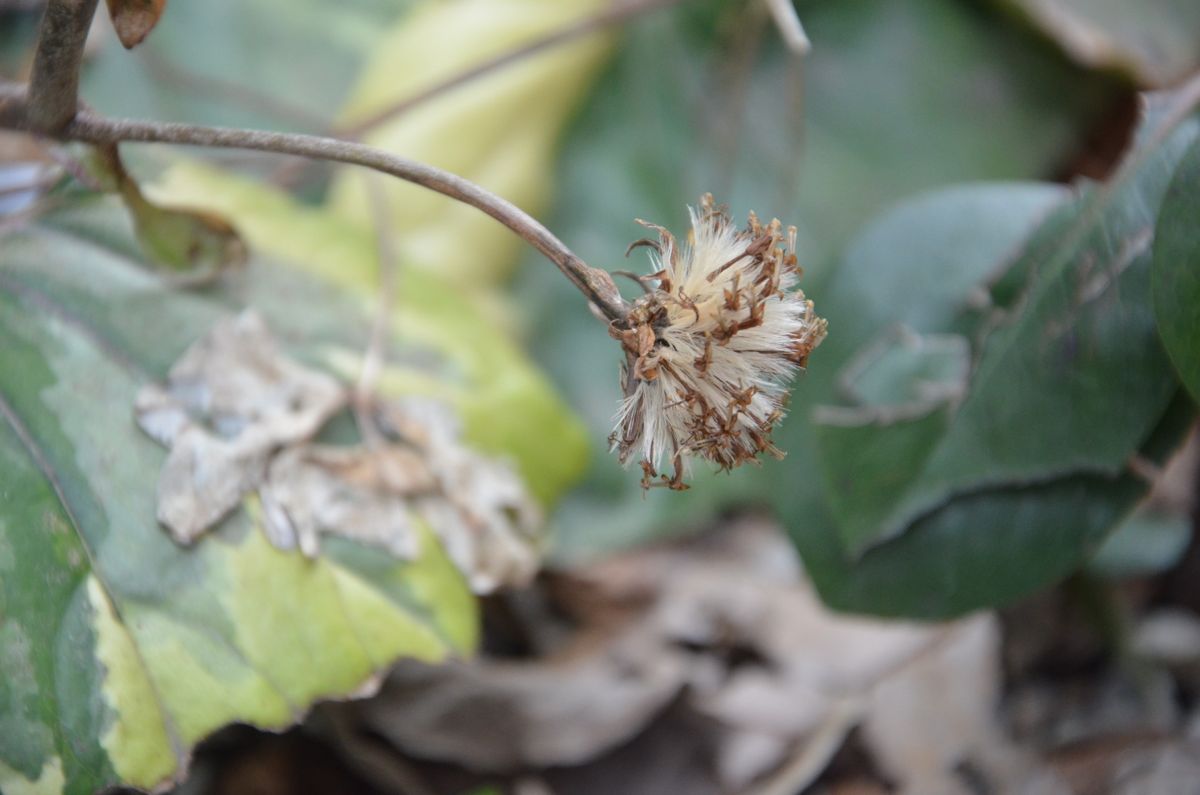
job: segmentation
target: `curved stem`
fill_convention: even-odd
[[[588,266],[542,224],[512,203],[461,177],[438,168],[397,156],[383,150],[359,143],[311,135],[108,118],[84,109],[54,134],[57,138],[95,144],[126,142],[154,142],[208,147],[248,149],[338,162],[366,167],[422,186],[479,209],[514,231],[555,264],[609,322],[623,322],[628,310],[608,272]],[[28,118],[26,99],[20,91],[0,87],[0,125],[18,129],[35,129]]]

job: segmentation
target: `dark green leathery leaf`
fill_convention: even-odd
[[[1180,162],[1164,200],[1155,235],[1152,285],[1154,309],[1160,336],[1180,379],[1196,401],[1200,403],[1200,141],[1198,139]]]
[[[790,528],[823,596],[839,608],[897,615],[946,616],[1013,599],[1075,570],[1089,559],[1109,532],[1120,525],[1147,485],[1125,467],[1133,455],[1160,461],[1178,443],[1195,409],[1178,395],[1149,318],[1148,255],[1158,206],[1184,151],[1197,134],[1187,94],[1153,98],[1136,149],[1109,184],[1091,189],[1047,218],[1017,257],[998,260],[994,274],[1008,261],[1003,278],[988,280],[998,301],[977,300],[952,325],[983,341],[970,390],[1001,389],[972,407],[970,392],[942,430],[917,434],[930,417],[914,417],[912,431],[923,456],[941,455],[940,471],[922,460],[865,457],[856,468],[852,448],[827,461],[821,448],[798,448],[830,477],[857,478],[854,487],[871,494],[871,481],[892,485],[862,504],[867,516],[802,481],[786,502]],[[898,442],[894,426],[873,439],[868,425],[853,428],[865,450]],[[837,329],[840,303],[832,286],[824,298],[832,329]],[[939,481],[943,496],[923,504],[913,498]],[[1078,346],[1063,360],[1061,340],[1072,335]],[[917,222],[906,231],[917,238],[931,233]],[[938,451],[948,434],[960,434],[960,442]],[[853,319],[851,328],[869,328],[870,315]],[[1010,435],[998,446],[988,445],[989,433]],[[1008,390],[1007,382],[1025,383],[1021,390]]]
[[[919,456],[904,461],[916,473],[872,531],[847,530],[847,550],[858,555],[870,545],[902,533],[909,523],[959,495],[999,485],[1045,482],[1072,472],[1117,476],[1156,423],[1176,387],[1154,329],[1149,292],[1150,251],[1157,211],[1173,167],[1197,131],[1194,122],[1184,121],[1178,130],[1150,116],[1144,141],[1110,183],[1085,192],[1075,203],[1065,224],[1057,217],[1048,221],[1055,236],[1052,245],[1036,238],[1011,268],[1028,279],[1022,298],[993,322],[979,349],[966,394],[945,427]],[[864,469],[858,476],[869,485],[874,474]],[[887,465],[877,473],[889,477]]]

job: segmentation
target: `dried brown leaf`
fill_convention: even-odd
[[[542,522],[541,512],[510,463],[481,456],[461,443],[458,419],[444,406],[432,401],[411,399],[404,401],[392,401],[379,405],[379,422],[386,433],[422,451],[426,465],[437,484],[436,492],[414,494],[413,505],[440,540],[452,560],[466,574],[472,589],[481,594],[500,587],[528,582],[537,569],[541,553],[535,535]]]
[[[282,355],[259,315],[249,311],[218,323],[206,336],[191,346],[170,371],[165,389],[152,384],[142,389],[135,404],[135,417],[145,433],[171,448],[158,484],[158,518],[178,542],[190,543],[236,506],[244,495],[259,485],[271,454],[281,446],[310,438],[345,403],[344,390],[332,377],[303,367]]]
[[[863,725],[863,738],[877,765],[900,792],[910,795],[971,795],[983,781],[991,792],[1017,792],[1042,775],[1033,760],[1014,745],[1000,728],[996,715],[1000,697],[999,633],[997,623],[985,615],[951,628],[936,644],[894,675],[884,679],[872,690]],[[1039,780],[1040,792],[1051,792],[1052,780]]]
[[[111,20],[121,42],[126,49],[131,49],[141,43],[156,25],[164,12],[167,0],[106,0]]]
[[[373,444],[338,447],[309,444],[325,423],[347,404],[347,390],[329,375],[306,368],[284,356],[260,317],[251,311],[223,321],[185,352],[171,370],[166,387],[147,385],[138,395],[134,411],[141,429],[170,450],[158,483],[158,517],[177,541],[189,544],[236,507],[247,493],[259,489],[264,511],[264,530],[273,545],[316,556],[322,535],[335,535],[379,547],[404,560],[419,553],[418,523],[430,528],[477,593],[528,580],[536,570],[540,558],[535,536],[542,513],[509,463],[483,457],[461,443],[458,421],[449,409],[430,400],[372,401]]]
[[[271,463],[261,494],[265,518],[264,526],[273,544],[284,549],[300,548],[305,555],[312,557],[319,551],[319,533],[332,533],[386,549],[399,558],[412,560],[419,552],[419,536],[412,524],[415,520],[403,494],[434,488],[433,478],[421,458],[414,451],[391,447],[380,450],[315,446],[293,447],[280,453]]]
[[[360,727],[369,727],[373,735],[424,758],[452,761],[478,772],[511,772],[531,767],[549,767],[582,763],[632,737],[669,703],[682,685],[678,660],[665,658],[649,661],[637,655],[629,656],[622,644],[604,654],[591,657],[526,664],[492,663],[453,663],[443,666],[403,663],[392,673],[381,694],[366,703],[339,705],[337,710]]]
[[[664,774],[649,757],[644,776],[610,768],[627,764],[628,749],[683,710],[703,737],[677,739],[681,747],[703,747],[718,790],[767,794],[800,792],[818,777],[854,726],[899,731],[905,737],[872,748],[898,784],[916,793],[924,783],[954,781],[956,764],[979,766],[990,782],[1006,783],[1028,772],[999,767],[1014,757],[992,716],[997,687],[995,649],[998,628],[990,614],[938,625],[875,621],[835,614],[826,609],[808,584],[786,539],[773,527],[751,521],[728,532],[636,552],[555,576],[556,607],[585,625],[573,639],[546,657],[525,662],[483,660],[446,667],[408,666],[395,673],[372,702],[338,707],[339,719],[354,728],[342,737],[382,738],[399,752],[492,773],[534,769],[595,768],[593,780],[622,781],[620,792],[652,792]]]

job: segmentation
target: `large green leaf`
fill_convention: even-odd
[[[1027,46],[1013,31],[944,0],[856,1],[805,4],[803,17],[815,48],[800,64],[787,58],[769,27],[744,84],[738,84],[739,38],[717,34],[710,2],[633,22],[614,66],[576,126],[562,160],[559,196],[549,224],[591,264],[644,270],[643,262],[620,263],[622,244],[642,235],[633,216],[682,229],[686,205],[711,190],[738,215],[750,210],[800,225],[799,254],[807,272],[802,285],[824,316],[827,266],[857,227],[885,205],[918,190],[956,180],[1027,178],[1042,175],[1063,161],[1077,131],[1108,94],[1107,85]],[[831,317],[831,332],[797,383],[781,440],[789,460],[718,476],[699,474],[687,494],[641,493],[636,475],[621,470],[598,444],[586,486],[569,496],[557,522],[560,554],[568,555],[635,541],[661,529],[691,526],[724,505],[794,496],[795,486],[778,489],[775,482],[817,477],[804,448],[808,444],[807,399],[865,339],[845,346],[857,309]],[[614,345],[592,318],[578,311],[578,299],[560,277],[531,260],[521,272],[520,303],[529,309],[530,340],[536,354],[587,419],[593,439],[607,438],[619,396]],[[988,231],[983,221],[1006,209],[980,205],[949,246],[932,252],[943,259]],[[847,289],[864,291],[857,300],[888,302],[888,290],[870,291],[871,280]],[[1004,244],[1015,248],[1030,226],[1024,220]],[[912,279],[903,296],[940,286]],[[720,29],[745,32],[745,24]],[[1016,202],[1013,218],[1027,205]]]
[[[920,334],[957,333],[945,339],[962,341],[950,349],[964,352],[967,332],[981,313],[970,310],[973,295],[1018,249],[1035,224],[1068,196],[1065,188],[1029,183],[968,186],[948,189],[906,201],[870,224],[849,249],[822,291],[823,308],[837,332],[822,352],[841,365],[839,380],[834,366],[814,370],[802,393],[806,405],[854,397],[869,404],[854,411],[825,412],[825,420],[809,431],[816,436],[831,506],[851,546],[871,537],[898,497],[904,494],[950,420],[949,394],[929,402],[911,394],[896,402],[855,387],[853,396],[838,392],[855,386],[843,376],[860,369],[863,357],[873,358],[874,371],[896,358],[895,346],[879,349],[899,328]]]
[[[488,72],[364,131],[362,140],[398,154],[452,171],[489,189],[537,216],[550,203],[554,157],[564,126],[576,110],[611,53],[612,34],[601,29]],[[484,63],[604,11],[608,0],[462,0],[453,3],[425,2],[391,29],[373,49],[362,73],[339,113],[340,122],[352,127]],[[420,187],[393,180],[370,189],[360,169],[340,168],[330,189],[329,204],[351,221],[370,229],[379,202],[397,231],[397,246],[408,263],[440,273],[466,289],[492,284],[510,274],[525,245],[509,230],[472,207]]]
[[[1196,141],[1180,163],[1163,203],[1155,235],[1153,275],[1152,281],[1154,308],[1158,323],[1159,333],[1179,376],[1195,400],[1200,401],[1200,141]]]
[[[182,774],[192,744],[232,720],[278,729],[296,721],[314,700],[351,695],[400,656],[431,660],[470,652],[476,639],[476,607],[463,577],[427,532],[418,557],[407,562],[343,539],[330,539],[317,559],[276,549],[263,537],[256,498],[192,548],[179,547],[156,525],[155,484],[165,456],[133,423],[134,396],[145,383],[161,381],[175,358],[218,320],[252,304],[266,318],[291,354],[314,366],[354,374],[371,324],[366,290],[336,285],[318,271],[367,271],[374,253],[368,240],[317,213],[296,208],[279,196],[206,174],[209,205],[246,203],[245,228],[258,253],[246,270],[199,294],[170,290],[141,258],[128,218],[112,198],[67,199],[33,223],[5,231],[0,251],[0,612],[0,792],[90,792],[119,783],[151,788]],[[479,446],[517,459],[523,474],[545,473],[540,492],[547,500],[579,464],[569,418],[529,365],[462,300],[434,277],[405,275],[382,389],[389,394],[434,394],[468,413],[468,435]],[[564,445],[509,445],[532,405],[540,418],[566,430]],[[287,264],[260,240],[285,229],[305,256]]]
[[[1148,139],[1111,183],[1084,193],[1062,217],[1049,221],[1053,242],[1044,234],[1012,265],[1031,280],[1024,295],[983,343],[963,402],[934,429],[927,418],[883,420],[868,417],[856,424],[841,423],[822,428],[822,459],[827,465],[831,506],[842,522],[844,543],[853,554],[904,531],[911,522],[959,495],[999,486],[1044,482],[1072,473],[1117,476],[1157,422],[1177,385],[1156,337],[1149,297],[1150,257],[1156,214],[1175,162],[1198,131],[1190,122],[1175,132],[1150,121],[1144,134]],[[872,482],[892,482],[899,465],[909,476],[903,489],[889,489],[885,497],[872,489]],[[855,463],[865,448],[907,453],[893,458],[878,456]],[[862,511],[863,492],[871,494],[871,511]],[[904,250],[897,239],[893,250]]]
[[[1124,466],[1133,454],[1162,458],[1177,441],[1193,410],[1181,398],[1164,414],[1176,386],[1154,332],[1149,303],[1149,252],[1157,211],[1172,173],[1200,125],[1186,118],[1189,97],[1169,94],[1153,103],[1136,148],[1109,184],[1092,188],[1048,217],[994,288],[1001,316],[974,321],[982,341],[966,396],[947,412],[823,427],[813,462],[826,471],[827,495],[800,492],[784,506],[795,537],[824,596],[838,607],[893,614],[946,615],[1013,598],[1079,567],[1146,489]],[[906,231],[894,226],[893,251],[903,251],[903,235],[928,236],[932,230],[913,222]],[[837,301],[826,310],[834,318]]]
[[[956,500],[912,523],[900,537],[875,547],[851,562],[840,538],[838,525],[820,498],[795,503],[789,527],[823,599],[836,609],[910,618],[943,618],[1011,601],[1068,575],[1095,554],[1109,532],[1120,525],[1147,486],[1138,476],[1123,474],[1116,477],[1071,475],[1039,484],[994,488]],[[1180,398],[1173,402],[1159,427],[1139,452],[1149,460],[1162,462],[1177,445],[1196,415],[1189,401]]]

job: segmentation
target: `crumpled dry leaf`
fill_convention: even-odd
[[[479,455],[460,443],[460,427],[449,409],[430,400],[409,399],[378,404],[376,421],[390,441],[375,447],[335,447],[312,445],[287,449],[272,460],[262,492],[267,532],[278,547],[289,549],[298,546],[307,555],[316,555],[320,533],[330,533],[382,547],[403,559],[417,555],[419,538],[413,523],[423,522],[432,530],[477,593],[486,593],[506,584],[527,582],[537,569],[539,558],[535,535],[543,517],[511,466]]]
[[[347,405],[347,390],[329,375],[302,366],[284,356],[260,317],[251,310],[218,324],[186,352],[170,371],[166,388],[150,384],[139,391],[134,410],[140,428],[170,450],[158,484],[158,518],[178,542],[191,543],[235,507],[249,491],[259,490],[264,512],[264,531],[274,546],[316,556],[321,534],[333,534],[382,548],[402,559],[413,559],[419,552],[421,522],[431,529],[476,592],[488,592],[504,585],[527,581],[537,569],[539,554],[535,536],[542,514],[509,464],[483,457],[460,443],[461,429],[452,411],[430,400],[378,401],[370,417],[383,437],[375,444],[336,447],[309,443],[327,421]]]
[[[990,614],[938,625],[876,621],[833,614],[820,603],[783,535],[762,523],[744,523],[729,532],[634,553],[556,576],[550,583],[556,609],[584,627],[565,647],[552,640],[546,656],[526,662],[484,660],[438,667],[404,665],[371,702],[332,707],[348,757],[355,759],[357,743],[387,742],[398,752],[494,774],[542,768],[553,789],[558,769],[611,764],[628,767],[633,741],[682,708],[704,732],[703,745],[722,791],[796,793],[816,779],[852,728],[861,726],[881,764],[905,792],[936,792],[925,785],[962,784],[955,770],[964,765],[1002,787],[1037,768],[1011,749],[992,714],[998,686],[995,650],[999,630]],[[619,778],[624,793],[654,793],[653,759],[647,759],[645,781],[630,784],[625,770]],[[874,734],[900,726],[905,739],[873,741]],[[546,617],[530,620],[530,632],[544,631]]]
[[[474,664],[458,662],[443,666],[401,663],[389,677],[386,696],[361,703],[361,709],[340,713],[356,715],[353,722],[368,725],[392,745],[431,759],[454,760],[477,772],[509,772],[529,766],[545,767],[580,764],[632,737],[677,695],[682,683],[679,660],[671,658],[642,659],[642,655],[629,656],[629,642],[603,654],[566,661]]]
[[[314,445],[290,448],[281,453],[271,462],[261,494],[265,517],[264,528],[273,544],[284,549],[300,548],[310,558],[319,552],[319,533],[334,532],[387,549],[399,558],[412,559],[419,553],[418,537],[409,508],[402,495],[418,490],[428,490],[435,486],[427,468],[415,452],[391,447],[380,450],[365,450]]]
[[[311,437],[345,402],[345,392],[333,377],[303,367],[282,355],[260,316],[250,310],[217,324],[208,335],[193,345],[171,369],[165,390],[153,384],[142,388],[135,402],[135,416],[139,425],[150,437],[171,448],[158,483],[158,519],[179,543],[190,543],[240,503],[241,498],[261,482],[271,453],[279,447]]]
[[[414,399],[384,403],[379,408],[381,429],[422,449],[425,462],[438,486],[437,492],[415,495],[414,506],[442,542],[450,557],[469,577],[471,587],[479,593],[490,592],[503,584],[526,583],[537,570],[539,557],[535,534],[542,521],[542,512],[511,465],[481,456],[461,443],[462,428],[456,417],[444,406],[432,401]]]
[[[1048,776],[1042,776],[1026,753],[1019,751],[1000,729],[995,710],[1000,702],[1000,636],[994,621],[977,621],[964,624],[941,639],[933,653],[922,654],[897,675],[883,679],[871,693],[863,724],[864,739],[881,771],[897,785],[896,792],[912,795],[972,795],[979,780],[988,782],[990,792],[1025,792],[1021,787],[1036,781],[1039,792],[1049,795],[1059,785]]]

